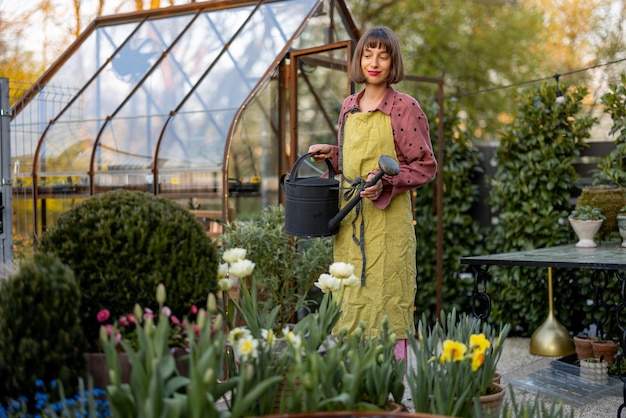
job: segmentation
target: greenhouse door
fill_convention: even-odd
[[[289,166],[293,165],[299,156],[306,153],[310,145],[316,143],[337,143],[337,124],[340,108],[344,98],[353,90],[348,73],[352,52],[352,44],[349,40],[315,48],[292,51],[290,55],[291,61],[289,83],[290,96],[296,100],[290,100],[290,149],[295,151],[290,152],[290,159]]]
[[[5,266],[9,266],[13,264],[12,205],[11,157],[10,152],[10,132],[9,128],[10,122],[9,87],[9,80],[6,78],[0,78],[0,176],[1,180],[0,189],[0,242],[1,256],[0,263]]]

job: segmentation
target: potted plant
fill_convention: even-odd
[[[604,221],[605,217],[599,208],[585,205],[581,205],[576,207],[569,215],[568,219],[579,240],[576,244],[576,247],[583,247],[590,248],[598,246],[593,239]]]
[[[600,233],[618,231],[617,215],[624,204],[624,195],[626,184],[626,127],[624,123],[626,112],[625,100],[626,96],[626,74],[621,74],[621,84],[614,83],[609,86],[610,91],[601,96],[601,101],[604,106],[604,112],[610,116],[613,122],[609,132],[609,136],[614,136],[615,148],[597,164],[597,168],[592,171],[594,186],[586,187],[579,198],[579,204],[589,205],[600,207],[606,218]]]
[[[265,306],[270,310],[278,308],[274,331],[279,334],[285,326],[296,323],[298,319],[298,312],[307,309],[313,302],[308,298],[313,284],[316,279],[332,261],[332,237],[318,238],[308,240],[289,236],[284,229],[284,205],[265,207],[258,218],[247,220],[238,220],[227,225],[224,233],[220,236],[223,252],[237,248],[246,248],[248,258],[255,260],[254,279],[258,288],[259,303],[261,308]]]
[[[262,416],[277,412],[284,413],[323,411],[383,411],[392,406],[399,406],[404,394],[405,361],[396,359],[394,352],[396,339],[384,321],[381,325],[382,332],[378,336],[366,335],[361,328],[348,336],[345,332],[335,340],[328,338],[340,314],[340,304],[336,303],[344,288],[360,282],[354,274],[340,275],[341,271],[350,272],[349,266],[329,269],[336,274],[323,274],[317,285],[324,293],[319,309],[293,326],[283,329],[281,338],[273,332],[278,308],[259,305],[256,283],[251,276],[256,264],[246,259],[246,251],[235,247],[225,254],[229,261],[219,266],[219,285],[226,294],[234,276],[240,278],[240,293],[238,301],[222,295],[223,306],[213,294],[209,294],[206,306],[197,312],[198,337],[189,339],[188,376],[181,376],[176,369],[167,343],[170,339],[172,324],[164,315],[137,322],[138,348],[125,341],[121,342],[133,365],[129,384],[122,384],[114,334],[108,335],[105,327],[101,327],[101,337],[112,382],[107,391],[113,414],[124,412],[124,416],[140,416],[137,409],[149,405],[151,412],[163,410],[163,415],[174,418],[201,414],[218,416],[218,409],[229,416]],[[160,287],[157,296],[160,308],[164,307],[165,295],[164,288]],[[232,326],[233,307],[238,312],[242,326]]]
[[[417,365],[409,370],[407,377],[414,403],[415,411],[441,415],[470,417],[482,410],[490,416],[497,416],[504,394],[504,389],[493,382],[498,361],[501,355],[504,341],[510,329],[508,324],[497,329],[475,317],[470,317],[466,314],[458,315],[455,310],[447,314],[442,311],[438,322],[430,328],[424,315],[417,325],[418,333],[417,338],[409,336],[409,342]],[[486,406],[481,405],[483,401],[491,403]]]
[[[592,358],[587,358],[580,361],[580,376],[586,379],[602,384],[608,384],[608,363],[602,359],[591,357]]]
[[[171,352],[174,356],[177,369],[180,374],[184,376],[188,374],[187,363],[182,359],[187,353],[189,345],[189,336],[196,339],[198,334],[198,327],[196,323],[196,317],[198,310],[197,305],[191,305],[188,316],[182,319],[173,314],[168,306],[163,305],[157,313],[146,307],[141,310],[120,315],[116,320],[108,309],[101,309],[97,315],[97,321],[106,332],[107,336],[112,338],[118,353],[122,383],[129,383],[132,370],[130,360],[122,345],[122,340],[137,349],[139,342],[136,327],[138,317],[140,323],[149,318],[157,322],[159,316],[164,316],[171,322],[168,344]],[[85,377],[92,376],[94,387],[104,389],[111,383],[104,353],[101,351],[84,353],[87,364]],[[163,284],[159,284],[158,289],[162,288]],[[188,334],[188,328],[193,332]]]
[[[257,287],[254,281],[239,280],[241,287],[240,300],[231,300],[244,325],[232,328],[229,334],[229,340],[237,360],[229,372],[238,375],[246,358],[246,348],[256,347],[257,352],[254,363],[265,355],[265,364],[254,364],[254,370],[265,370],[249,382],[250,390],[256,386],[255,380],[264,376],[266,372],[284,377],[267,395],[268,407],[274,407],[269,412],[290,412],[378,410],[401,409],[401,402],[405,389],[403,381],[406,371],[406,361],[397,359],[394,354],[396,338],[391,332],[386,318],[382,319],[379,335],[367,335],[362,326],[349,335],[344,331],[335,339],[328,338],[340,315],[340,299],[345,288],[358,286],[361,282],[354,274],[354,266],[340,262],[331,264],[329,273],[322,273],[315,284],[324,294],[318,310],[307,316],[292,327],[284,327],[280,333],[274,333],[278,307],[268,311],[267,306],[258,303]],[[252,268],[239,268],[238,264],[246,265],[245,250],[233,249],[224,254],[229,261],[228,277],[221,278],[220,282],[238,274],[240,278],[251,274]],[[226,315],[226,323],[231,323],[229,315]],[[265,408],[256,414],[268,412]],[[239,260],[232,253],[237,251]],[[252,283],[248,290],[246,283]]]
[[[598,359],[602,359],[606,362],[610,364],[614,363],[617,353],[619,349],[619,344],[615,341],[611,339],[600,339],[600,338],[592,342],[593,357]]]

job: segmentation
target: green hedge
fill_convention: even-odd
[[[93,196],[62,215],[49,230],[43,234],[38,251],[55,253],[73,269],[80,284],[81,292],[81,322],[91,349],[97,349],[99,324],[96,319],[97,311],[107,308],[115,318],[119,315],[133,312],[134,304],[156,309],[154,298],[156,287],[160,282],[164,282],[168,295],[168,303],[173,313],[182,316],[187,315],[192,304],[204,305],[209,292],[217,291],[217,249],[193,215],[176,202],[141,192],[117,190]]]

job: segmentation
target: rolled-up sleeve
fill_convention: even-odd
[[[389,183],[380,198],[374,202],[375,206],[381,208],[386,207],[394,196],[419,187],[434,180],[437,169],[437,163],[434,155],[430,138],[428,120],[416,99],[408,95],[389,89],[389,98],[381,103],[380,110],[389,114],[394,136],[395,148],[400,167],[400,174],[396,176],[383,176],[384,180]]]

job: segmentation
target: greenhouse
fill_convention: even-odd
[[[235,0],[224,2],[202,2],[97,18],[11,108],[10,135],[10,168],[12,180],[13,235],[17,241],[32,242],[65,211],[88,196],[119,188],[144,191],[175,200],[197,213],[211,234],[219,234],[222,222],[245,217],[282,200],[280,178],[314,142],[336,143],[336,122],[342,99],[356,88],[347,75],[351,51],[360,33],[344,0],[298,0],[252,1]],[[301,169],[316,175],[322,167],[309,166]]]

